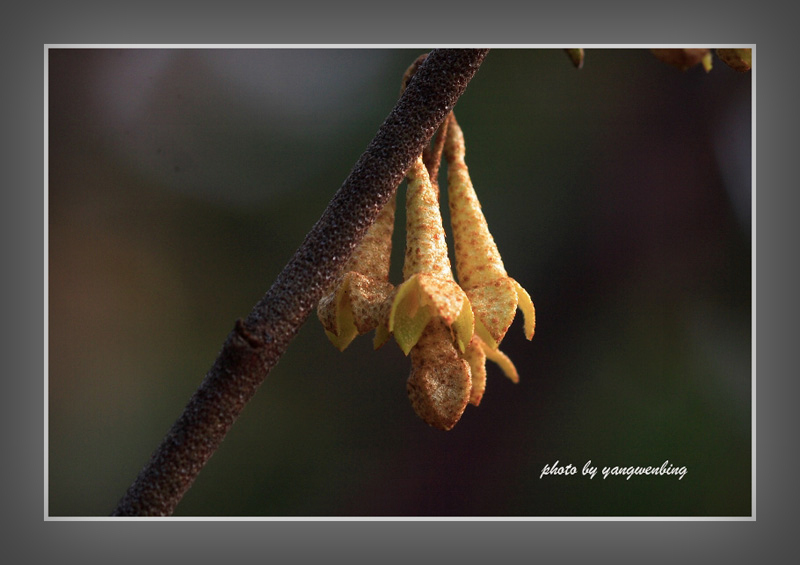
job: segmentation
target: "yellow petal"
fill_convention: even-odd
[[[355,272],[347,272],[340,280],[334,291],[321,299],[317,309],[318,316],[330,341],[342,352],[357,335],[366,333],[385,323],[387,306],[386,302],[394,287],[390,283],[374,279]]]
[[[710,51],[709,51],[703,56],[702,63],[704,69],[707,73],[711,71],[713,67],[713,57]]]
[[[470,304],[465,294],[465,300],[460,313],[451,327],[456,342],[462,352],[464,351],[467,345],[474,334],[474,314]]]
[[[476,320],[476,331],[483,341],[493,348],[497,347],[502,340],[513,321],[517,309],[518,293],[515,281],[508,277],[504,277],[487,284],[467,290],[466,293],[472,305]]]
[[[343,351],[352,341],[358,333],[353,318],[353,314],[349,297],[349,279],[344,278],[342,283],[337,286],[334,291],[321,299],[318,305],[317,311],[318,317],[329,339],[338,350]]]
[[[411,353],[412,370],[407,382],[407,390],[413,409],[427,424],[442,430],[450,430],[458,422],[470,398],[472,383],[469,363],[463,359],[453,345],[449,330],[442,320],[434,319],[427,327]]]
[[[517,371],[510,358],[498,349],[489,347],[476,333],[463,355],[464,359],[469,363],[472,377],[472,386],[469,403],[478,407],[486,390],[486,371],[485,364],[487,359],[495,362],[512,382],[518,383],[519,379]]]
[[[417,279],[413,278],[398,287],[390,312],[388,330],[393,333],[395,339],[405,355],[408,355],[412,348],[419,340],[432,315],[429,306],[421,307],[421,295]]]
[[[484,394],[486,386],[486,367],[485,369],[486,356],[479,337],[475,335],[466,349],[463,356],[465,360],[469,363],[471,374],[471,383],[472,383],[469,403],[478,406]]]
[[[519,382],[519,377],[516,369],[510,358],[498,349],[492,349],[482,342],[481,344],[483,351],[488,359],[499,365],[504,373],[512,382],[517,383]]]
[[[518,307],[524,314],[524,333],[528,341],[532,339],[535,329],[535,307],[527,291],[516,281],[509,277],[497,280],[493,283],[467,290],[466,293],[472,305],[475,318],[475,332],[491,349],[496,349],[506,334],[515,316]]]
[[[518,283],[514,281],[517,290],[518,302],[518,306],[523,313],[524,317],[524,332],[527,339],[531,340],[535,331],[535,307],[527,291]]]
[[[379,349],[381,347],[390,339],[391,333],[385,325],[381,325],[376,328],[376,332],[373,341],[373,346],[375,350]]]
[[[472,336],[474,327],[473,313],[467,295],[454,280],[443,279],[425,274],[416,274],[399,286],[393,300],[389,316],[388,330],[393,332],[396,340],[406,355],[417,342],[431,319],[435,317],[442,320],[448,328],[452,329],[453,335],[461,350],[464,350]]]

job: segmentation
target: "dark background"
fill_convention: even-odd
[[[373,353],[370,336],[359,338],[342,354],[331,346],[312,316],[187,495],[175,515],[368,516],[748,516],[752,513],[751,172],[751,75],[736,73],[717,59],[710,74],[698,67],[683,73],[660,62],[645,49],[588,50],[584,68],[576,71],[561,50],[494,49],[455,108],[467,140],[467,164],[507,269],[530,293],[537,308],[537,331],[531,343],[523,339],[520,315],[501,347],[515,362],[522,380],[514,386],[490,363],[486,396],[479,408],[469,407],[453,432],[434,431],[415,416],[404,393],[409,363],[393,342]],[[396,101],[402,72],[424,50],[262,49],[226,50],[56,49],[49,51],[49,268],[48,513],[53,516],[103,516],[109,514],[197,387],[231,328],[264,293],[318,217]],[[539,478],[543,466],[557,461],[581,467],[590,458],[595,466],[660,465],[666,460],[689,469],[686,477],[551,477]],[[395,235],[394,282],[399,282],[404,231],[401,210]]]

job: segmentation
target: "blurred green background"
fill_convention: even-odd
[[[751,202],[751,74],[736,73],[717,59],[710,74],[697,67],[683,73],[659,61],[646,49],[588,49],[584,69],[576,70],[561,49],[493,49],[455,108],[467,142],[467,164],[506,268],[530,293],[537,308],[537,334],[525,341],[519,315],[502,345],[522,377],[516,386],[490,363],[486,395],[449,433],[430,428],[415,415],[404,392],[410,364],[394,343],[372,352],[371,335],[359,338],[342,354],[329,344],[315,316],[310,318],[177,509],[175,516],[750,516],[752,467]],[[51,516],[105,516],[111,512],[200,383],[237,318],[244,317],[267,289],[324,209],[396,101],[403,72],[423,49],[51,49],[49,53],[49,286],[48,497]],[[543,477],[541,468],[556,461],[581,467],[590,459],[595,466],[661,465],[665,461],[688,468],[686,477]],[[404,234],[401,204],[395,234],[393,282],[400,282]]]

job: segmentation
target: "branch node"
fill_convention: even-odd
[[[235,337],[245,342],[253,349],[257,350],[263,348],[266,342],[271,341],[268,336],[262,337],[253,332],[248,329],[243,319],[240,318],[235,321],[234,331]]]

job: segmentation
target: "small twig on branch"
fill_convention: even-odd
[[[226,340],[218,357],[182,413],[113,512],[113,516],[166,516],[171,514],[255,392],[282,355],[292,339],[404,177],[406,172],[450,112],[489,51],[482,49],[443,49],[433,50],[419,66],[403,94],[322,215],[264,297],[257,303],[245,320],[238,320]]]

